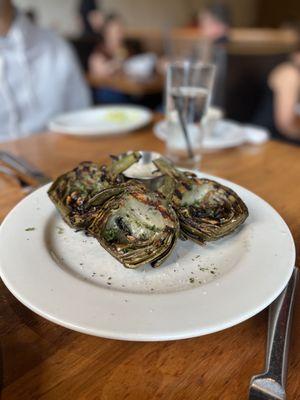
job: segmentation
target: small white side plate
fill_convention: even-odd
[[[98,136],[111,135],[125,133],[138,129],[148,124],[152,118],[152,113],[148,109],[138,106],[120,106],[101,106],[64,114],[58,116],[52,119],[49,124],[49,128],[52,132],[81,136]]]
[[[108,338],[143,341],[182,339],[212,333],[232,326],[254,315],[269,305],[284,288],[291,274],[295,259],[295,249],[293,240],[287,225],[273,208],[260,198],[246,189],[222,179],[215,179],[230,187],[238,193],[248,206],[250,215],[245,224],[235,233],[222,240],[202,247],[189,241],[179,241],[171,257],[157,270],[147,265],[136,270],[126,269],[100,246],[96,240],[71,230],[62,220],[47,195],[47,186],[42,187],[21,201],[6,217],[0,229],[0,275],[7,287],[19,300],[33,311],[58,324],[85,333]]]
[[[208,150],[219,150],[239,146],[247,142],[255,144],[261,144],[268,140],[269,137],[268,132],[261,128],[247,126],[243,126],[235,122],[227,120],[220,120],[215,123],[213,130],[210,135],[205,135],[203,142],[203,149]],[[154,131],[155,135],[161,140],[165,141],[167,139],[168,131],[168,124],[166,119],[155,124]],[[182,146],[186,146],[184,140],[182,140]]]

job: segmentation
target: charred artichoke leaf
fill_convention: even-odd
[[[170,254],[174,246],[179,235],[179,222],[175,212],[172,207],[167,207],[162,199],[157,194],[147,191],[147,189],[138,183],[132,182],[116,190],[113,188],[109,188],[100,193],[97,197],[91,201],[91,207],[94,201],[100,201],[101,206],[94,215],[92,222],[87,228],[87,232],[96,238],[104,248],[127,268],[136,268],[147,263],[151,263],[153,267],[159,266]],[[100,199],[105,199],[104,204]]]
[[[113,185],[124,182],[124,178],[121,173],[140,158],[140,153],[134,152],[114,161],[109,166],[103,165],[88,161],[80,163],[77,167],[72,170],[65,173],[56,179],[51,186],[48,192],[50,198],[56,206],[62,217],[70,227],[78,229],[83,229],[89,221],[88,214],[86,214],[86,204],[91,198],[104,189]]]
[[[173,195],[176,188],[176,181],[172,177],[167,175],[163,175],[154,181],[152,186],[152,190],[159,194],[159,195],[169,203],[171,204],[172,202]]]
[[[177,169],[167,159],[159,159],[154,161],[156,165],[163,173],[172,178],[176,182],[175,189],[172,196],[172,203],[178,216],[183,236],[201,244],[210,241],[217,240],[231,233],[235,230],[245,221],[248,216],[248,210],[245,204],[239,196],[231,189],[217,182],[207,179],[198,178],[193,172],[189,171],[183,172]]]

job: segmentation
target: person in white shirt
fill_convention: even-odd
[[[90,94],[83,77],[76,58],[68,44],[62,39],[52,32],[41,28],[33,24],[22,14],[15,10],[10,0],[0,0],[0,141],[5,141],[22,137],[45,130],[50,119],[60,113],[88,107],[90,103]]]

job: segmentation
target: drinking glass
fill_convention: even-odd
[[[192,168],[199,167],[201,158],[204,130],[202,126],[203,118],[206,114],[211,97],[215,73],[215,65],[200,62],[178,61],[169,64],[167,72],[166,91],[166,115],[168,127],[166,145],[167,155],[175,164],[183,167]]]

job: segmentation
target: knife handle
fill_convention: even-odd
[[[268,341],[266,361],[267,373],[270,378],[272,378],[284,387],[286,382],[288,351],[292,319],[292,313],[296,287],[298,276],[298,268],[294,267],[292,275],[286,287],[276,300],[271,305],[269,309],[268,336]]]

